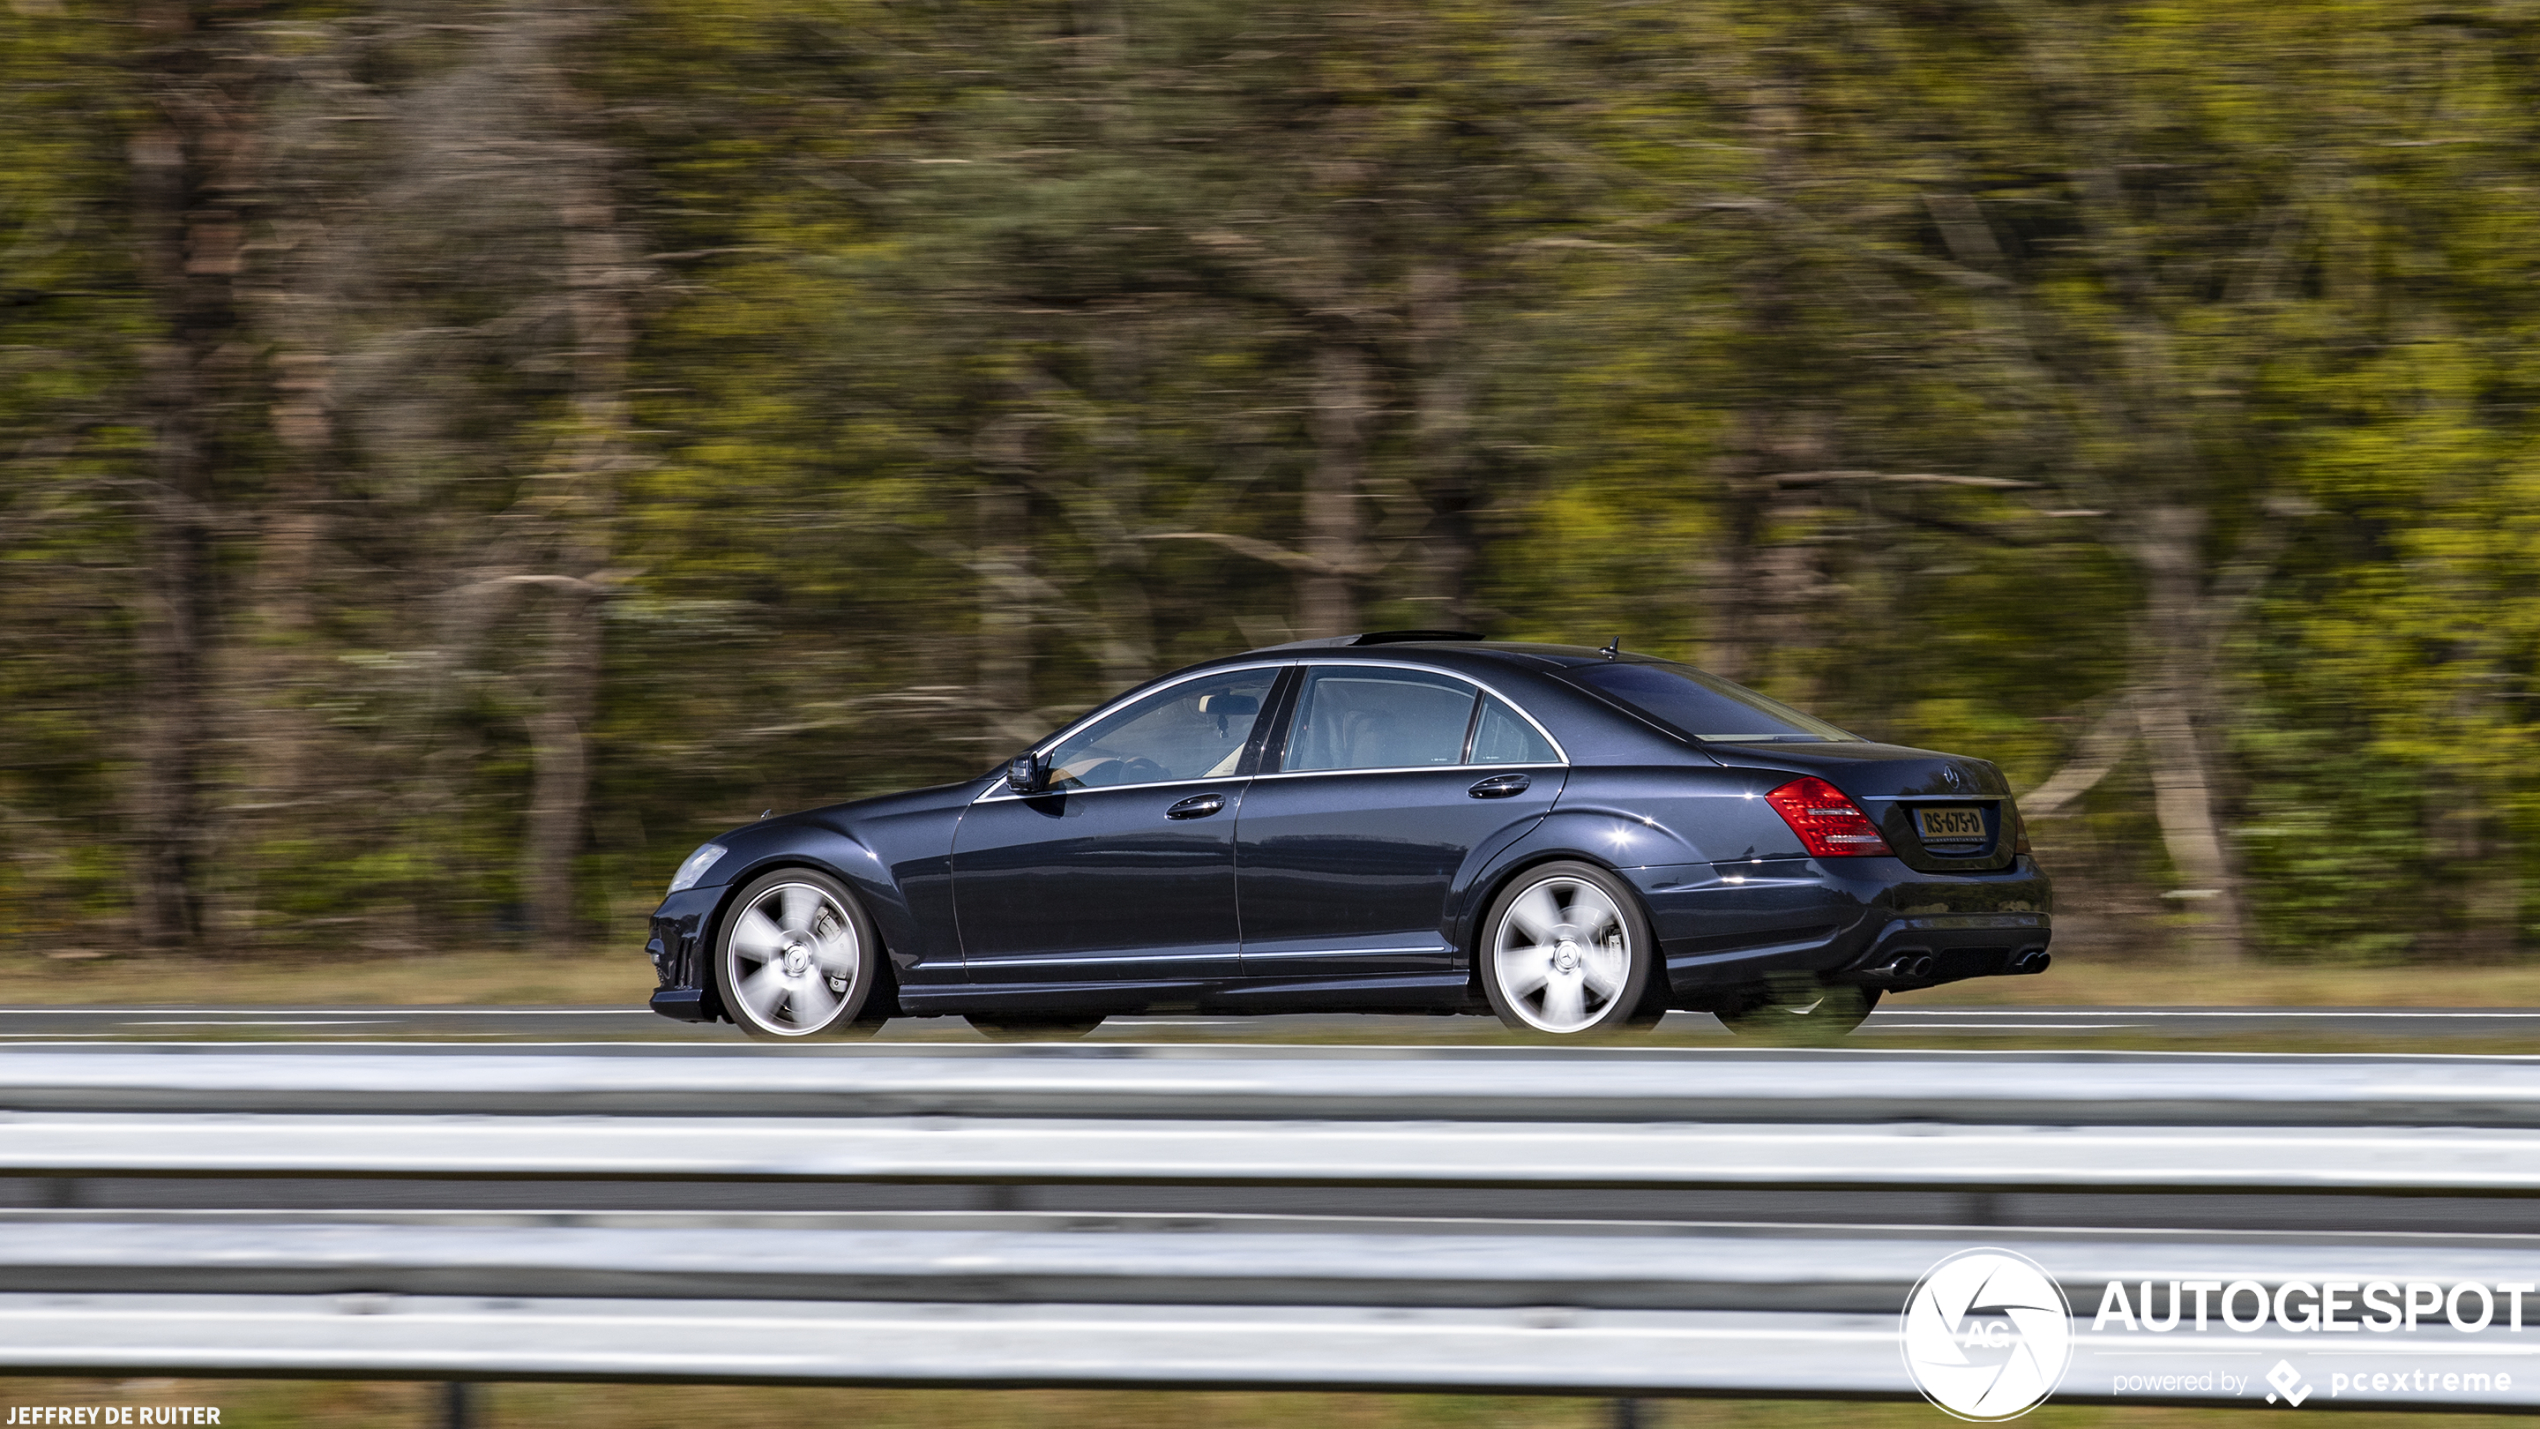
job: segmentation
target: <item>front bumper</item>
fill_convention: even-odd
[[[721,1007],[708,972],[704,942],[727,886],[691,888],[668,896],[651,917],[647,952],[655,968],[658,985],[649,1002],[652,1010],[678,1020],[698,1022],[728,1020]]]
[[[2014,971],[2013,961],[2045,949],[2052,936],[2052,881],[2024,854],[2008,869],[1993,873],[1935,874],[1917,872],[1895,858],[1758,860],[1626,869],[1651,911],[1676,1006],[1700,1007],[1731,992],[1794,973],[1900,991]],[[1929,973],[1903,978],[1885,970],[1917,953],[1931,955]]]

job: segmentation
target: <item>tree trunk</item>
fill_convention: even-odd
[[[1462,351],[1463,302],[1461,269],[1450,256],[1415,267],[1410,279],[1411,357],[1417,376],[1416,444],[1421,470],[1423,499],[1433,514],[1421,539],[1413,596],[1423,614],[1415,624],[1459,630],[1470,627],[1470,580],[1475,558],[1470,513],[1475,501],[1470,455],[1471,394]]]
[[[221,467],[228,454],[214,415],[224,387],[236,386],[245,348],[234,285],[241,263],[240,166],[248,146],[246,103],[231,92],[244,84],[191,6],[166,2],[140,8],[140,27],[149,38],[145,76],[158,118],[131,143],[132,183],[142,271],[162,333],[146,354],[152,478],[142,508],[146,570],[139,641],[136,913],[143,942],[156,947],[191,946],[200,936],[210,702],[206,686],[217,599],[214,557]]]
[[[573,428],[553,496],[543,502],[555,530],[557,563],[576,578],[553,598],[538,700],[532,717],[533,790],[524,871],[532,934],[550,948],[568,942],[575,930],[574,862],[586,840],[590,775],[589,734],[599,706],[603,648],[604,570],[612,552],[617,472],[629,461],[628,375],[633,339],[627,292],[637,280],[626,236],[616,218],[608,152],[587,137],[593,128],[590,102],[567,83],[551,52],[539,55],[534,71],[547,80],[562,136],[554,142],[558,218],[562,234],[565,291],[572,322]],[[543,15],[524,18],[545,51],[564,38]],[[590,22],[589,14],[563,24]]]
[[[576,582],[577,588],[556,589],[548,596],[546,646],[539,698],[528,720],[533,773],[525,853],[524,884],[531,933],[547,951],[566,948],[576,932],[574,862],[584,842],[589,782],[588,728],[597,708],[602,654],[599,588]]]
[[[1754,263],[1754,274],[1737,295],[1738,326],[1747,390],[1731,431],[1729,448],[1714,469],[1720,491],[1715,551],[1705,562],[1701,657],[1708,668],[1730,680],[1753,683],[1766,676],[1771,654],[1774,573],[1782,563],[1768,548],[1779,491],[1763,474],[1794,467],[1782,450],[1790,394],[1783,390],[1781,372],[1805,370],[1805,364],[1789,361],[1790,333],[1796,323],[1796,304],[1780,258]],[[1780,72],[1778,57],[1767,60],[1749,88],[1742,118],[1759,191],[1775,204],[1784,203],[1803,183],[1795,141],[1801,126],[1798,84]],[[1775,246],[1788,238],[1785,231],[1767,229],[1763,238]]]
[[[992,472],[977,496],[976,572],[978,607],[977,687],[986,725],[981,735],[1006,743],[1033,738],[1033,734],[1021,732],[1032,704],[1032,666],[1031,547],[1028,541],[1029,499],[1026,490],[1009,479],[1011,470]]]
[[[1752,648],[1755,598],[1760,582],[1760,545],[1763,538],[1766,489],[1752,474],[1760,462],[1743,452],[1724,459],[1714,469],[1720,494],[1713,507],[1719,524],[1711,551],[1698,565],[1702,589],[1699,657],[1703,667],[1725,679],[1741,682],[1755,680],[1760,663]]]
[[[1311,563],[1299,572],[1297,584],[1297,633],[1306,639],[1352,634],[1359,629],[1358,585],[1363,567],[1364,500],[1362,490],[1368,415],[1369,364],[1365,352],[1353,342],[1327,338],[1317,350],[1312,399],[1312,426],[1317,458],[1304,490],[1302,551]]]
[[[2170,862],[2185,886],[2173,892],[2189,917],[2188,943],[2201,960],[2237,961],[2244,943],[2235,869],[2220,831],[2207,730],[2211,728],[2206,632],[2211,620],[2203,592],[2202,513],[2189,507],[2163,506],[2149,512],[2135,542],[2138,563],[2148,576],[2147,624],[2135,661],[2146,674],[2136,708],[2155,791],[2155,807]]]

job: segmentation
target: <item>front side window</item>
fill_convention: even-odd
[[[1054,789],[1089,788],[1227,777],[1236,774],[1247,741],[1280,671],[1274,668],[1244,670],[1186,681],[1137,701],[1067,738],[1051,752],[1049,786]]]
[[[1660,723],[1699,740],[1713,742],[1857,742],[1859,737],[1741,686],[1684,665],[1655,661],[1588,665],[1567,670],[1568,677]]]
[[[1334,667],[1312,670],[1308,675],[1286,743],[1285,771],[1310,771],[1451,766],[1462,762],[1479,691],[1462,681],[1426,672],[1365,667]]]

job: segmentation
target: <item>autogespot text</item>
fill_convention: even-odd
[[[2283,1280],[2271,1291],[2258,1280],[2139,1281],[2131,1298],[2126,1281],[2107,1281],[2091,1330],[2101,1333],[2115,1324],[2128,1331],[2168,1333],[2186,1326],[2202,1333],[2217,1324],[2234,1332],[2255,1333],[2272,1323],[2285,1332],[2412,1332],[2438,1317],[2459,1333],[2482,1333],[2494,1323],[2501,1303],[2510,1332],[2523,1330],[2524,1296],[2536,1290],[2534,1283],[2460,1281],[2447,1286],[2434,1281],[2348,1280]],[[2154,1292],[2166,1285],[2165,1298]]]
[[[2270,1346],[2294,1353],[2301,1364],[2280,1360],[2259,1383],[2223,1367],[2112,1372],[2106,1390],[2117,1395],[2232,1398],[2257,1389],[2297,1407],[2317,1388],[2332,1400],[2362,1394],[2378,1399],[2458,1400],[2511,1394],[2513,1373],[2494,1365],[2466,1366],[2456,1356],[2483,1342],[2469,1337],[2517,1335],[2525,1330],[2526,1296],[2535,1317],[2540,1315],[2535,1283],[2321,1277],[2314,1279],[2184,1279],[2105,1282],[2085,1345],[2101,1353],[2123,1353],[2123,1345],[2186,1344],[2137,1338],[2174,1335],[2256,1336],[2266,1330]],[[2392,1366],[2392,1359],[2440,1355],[2451,1361]],[[2303,1353],[2275,1336],[2316,1336]]]

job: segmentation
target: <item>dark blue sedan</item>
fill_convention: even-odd
[[[651,924],[657,1012],[780,1039],[869,1030],[887,1017],[959,1014],[993,1035],[1073,1035],[1118,1012],[1492,1012],[1511,1027],[1567,1036],[1650,1024],[1671,1008],[1710,1010],[1738,1030],[1849,1030],[1884,992],[2046,969],[2051,897],[2001,773],[1985,760],[1878,744],[1686,665],[1623,652],[1406,631],[1282,645],[1193,666],[1126,693],[988,776],[770,819],[727,832],[683,863]]]

